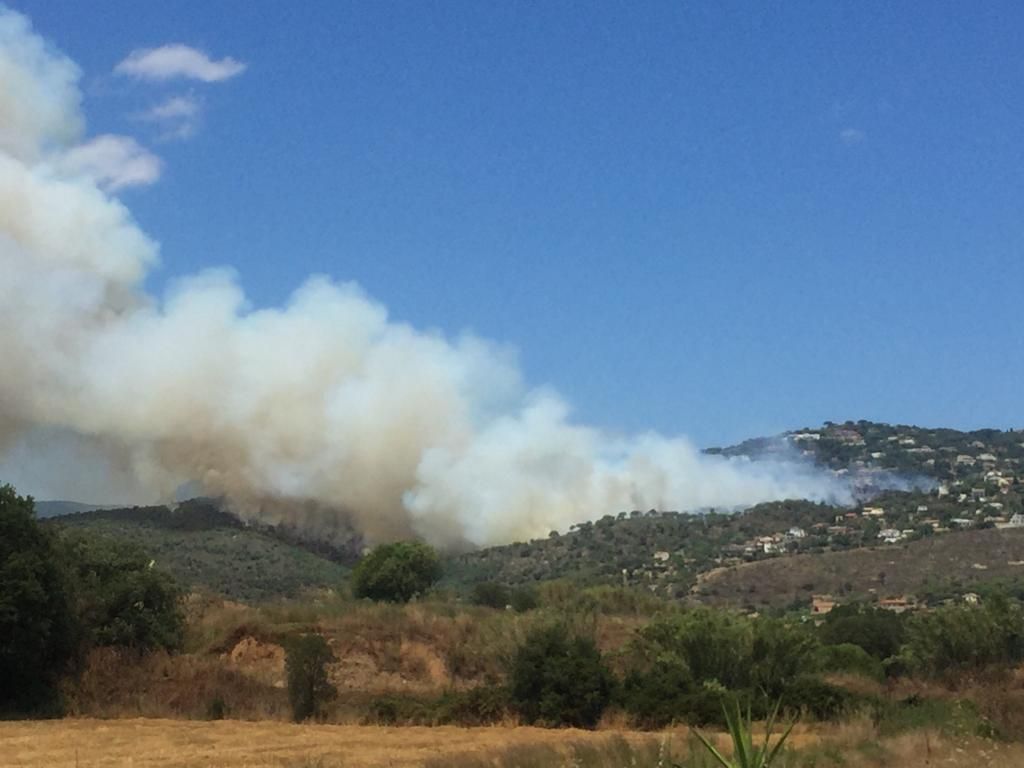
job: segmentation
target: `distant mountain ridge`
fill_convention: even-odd
[[[118,505],[100,505],[64,500],[36,500],[34,504],[37,517],[44,518],[101,510],[118,508]]]

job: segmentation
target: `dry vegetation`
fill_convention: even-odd
[[[3,745],[2,765],[14,768],[53,768],[57,766],[79,766],[83,768],[130,765],[134,768],[194,768],[201,766],[264,768],[287,766],[359,767],[382,766],[419,766],[432,759],[470,753],[483,754],[517,745],[556,745],[564,741],[597,742],[608,736],[580,731],[558,731],[533,728],[490,728],[418,727],[396,728],[288,724],[271,722],[194,722],[148,719],[102,721],[74,720],[0,723],[0,741]]]
[[[80,681],[70,693],[76,717],[61,721],[0,723],[0,765],[24,768],[130,766],[134,768],[189,766],[327,768],[359,766],[425,766],[429,768],[609,768],[666,766],[670,758],[686,768],[707,765],[684,728],[658,733],[629,731],[622,713],[609,712],[596,732],[518,727],[514,721],[488,728],[376,726],[367,714],[373,696],[401,692],[404,697],[429,696],[476,683],[500,672],[508,655],[533,624],[544,620],[543,611],[521,614],[432,602],[401,606],[369,604],[327,595],[314,599],[254,607],[219,600],[191,598],[187,653],[128,656],[110,649],[94,651]],[[913,722],[880,722],[867,711],[841,724],[808,724],[797,727],[790,752],[776,768],[885,768],[901,766],[989,766],[999,768],[1024,765],[1024,744],[977,738],[978,722],[992,722],[1002,734],[1024,734],[1024,677],[1019,672],[986,679],[960,678],[957,686],[908,680],[877,682],[854,676],[832,680],[848,689],[893,701],[915,698],[935,703],[935,709],[922,708]],[[284,639],[288,634],[314,628],[326,635],[339,660],[329,671],[341,694],[327,714],[328,725],[291,725],[284,683]],[[620,650],[643,618],[597,614],[575,618],[591,624],[604,651]],[[977,704],[964,728],[949,714],[963,699]],[[221,700],[227,720],[211,721],[211,703]]]
[[[202,765],[223,768],[353,768],[423,766],[430,768],[552,768],[571,765],[580,768],[656,767],[671,758],[689,766],[707,765],[684,730],[656,734],[621,731],[584,731],[510,727],[475,728],[425,727],[388,728],[367,726],[297,725],[273,722],[197,722],[150,719],[109,720],[71,719],[60,721],[0,722],[1,763],[12,768],[51,768],[56,766],[158,768],[195,768]],[[925,729],[882,739],[868,721],[861,720],[841,725],[800,729],[794,737],[794,747],[778,768],[814,767],[875,768],[930,766],[1009,768],[1024,765],[1024,746],[971,739],[956,739]]]
[[[229,601],[191,596],[186,653],[171,655],[159,652],[140,657],[110,648],[92,652],[82,677],[68,690],[72,714],[77,716],[122,717],[208,718],[212,704],[219,698],[231,718],[286,720],[290,717],[285,691],[285,639],[296,632],[314,630],[324,635],[338,660],[329,667],[329,678],[341,694],[327,716],[332,723],[360,723],[366,720],[367,704],[376,697],[395,693],[412,699],[435,697],[449,690],[460,690],[504,676],[508,660],[530,628],[550,618],[543,612],[520,614],[432,601],[404,606],[356,602],[328,594],[316,598],[252,607]],[[621,649],[642,620],[627,616],[597,616],[583,619],[591,622],[603,651]]]
[[[929,589],[959,585],[968,590],[971,585],[998,579],[1010,580],[1024,575],[1024,530],[997,530],[991,529],[925,538],[905,545],[791,556],[760,561],[717,570],[702,579],[695,595],[701,602],[717,605],[767,607],[782,607],[797,601],[808,602],[812,593],[829,593],[837,596],[921,594]]]

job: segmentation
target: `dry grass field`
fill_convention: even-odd
[[[276,722],[66,719],[51,721],[0,722],[0,766],[7,768],[335,768],[407,767],[446,768],[551,768],[567,766],[590,768],[653,768],[670,762],[662,750],[667,743],[677,760],[688,746],[685,731],[657,734],[612,730],[586,731],[512,727],[468,728],[446,727],[385,727],[342,725],[295,725]],[[927,766],[1009,768],[1024,766],[1024,745],[980,740],[950,741],[932,732],[919,731],[879,742],[864,723],[798,729],[792,740],[795,750],[778,767],[914,768]],[[726,740],[720,735],[717,740],[724,749]]]
[[[422,766],[425,762],[474,754],[480,755],[521,745],[557,745],[567,742],[596,742],[608,739],[608,733],[519,727],[466,728],[448,727],[383,727],[335,725],[296,725],[277,722],[185,721],[150,719],[106,720],[70,719],[49,721],[0,722],[0,766],[7,768],[190,768],[213,766],[220,768],[344,767],[354,768]],[[650,739],[650,734],[629,734],[633,738]]]

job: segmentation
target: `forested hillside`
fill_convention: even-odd
[[[297,595],[303,589],[337,588],[346,577],[355,555],[323,543],[304,539],[297,532],[281,527],[247,525],[209,500],[193,500],[171,509],[167,507],[140,507],[111,510],[99,510],[47,519],[47,526],[66,530],[85,529],[102,537],[130,542],[149,554],[158,565],[172,574],[182,586],[207,590],[238,600],[256,600]]]

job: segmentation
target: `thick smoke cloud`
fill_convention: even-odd
[[[552,391],[525,387],[511,351],[468,334],[451,340],[389,320],[386,309],[353,285],[312,277],[280,308],[252,309],[231,270],[212,270],[178,282],[161,300],[145,293],[141,283],[158,260],[158,246],[137,227],[128,210],[87,175],[72,176],[66,157],[84,139],[77,66],[43,43],[21,16],[0,10],[0,370],[0,444],[25,446],[25,435],[73,435],[76,444],[101,453],[120,489],[126,476],[152,500],[168,499],[186,482],[207,494],[224,496],[239,513],[327,528],[349,519],[372,541],[416,534],[438,544],[500,542],[566,528],[571,523],[626,509],[731,507],[784,497],[833,498],[844,493],[831,477],[797,465],[730,460],[701,455],[689,442],[651,434],[622,439],[570,421],[566,403]]]

